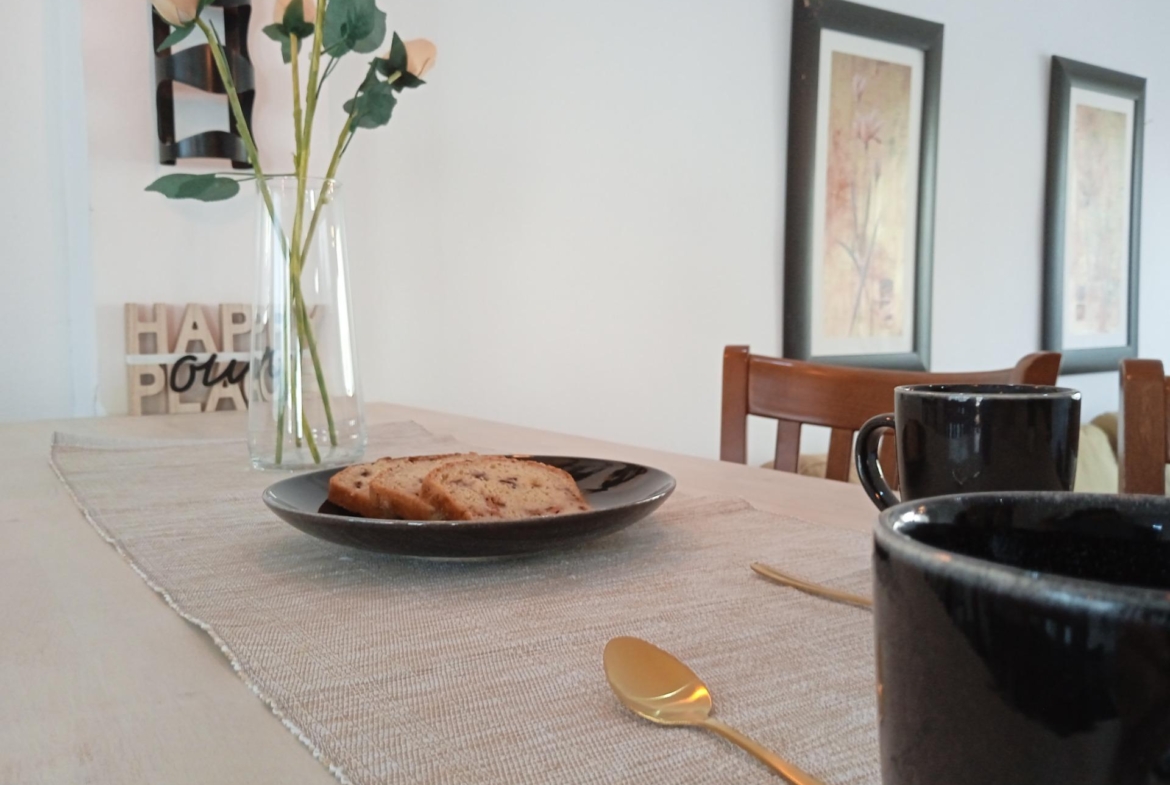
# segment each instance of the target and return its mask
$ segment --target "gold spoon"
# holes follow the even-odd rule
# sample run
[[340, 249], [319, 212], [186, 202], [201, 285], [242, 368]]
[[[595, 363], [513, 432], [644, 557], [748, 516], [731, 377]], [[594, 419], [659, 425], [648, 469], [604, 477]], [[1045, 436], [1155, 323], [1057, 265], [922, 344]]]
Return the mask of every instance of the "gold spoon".
[[779, 584], [793, 588], [811, 595], [865, 609], [872, 609], [873, 605], [872, 599], [806, 581], [787, 574], [759, 562], [752, 562], [749, 567], [756, 573]]
[[641, 639], [630, 637], [617, 637], [608, 642], [604, 651], [605, 674], [612, 690], [623, 704], [633, 712], [656, 723], [670, 725], [700, 726], [712, 731], [750, 753], [792, 785], [826, 785], [821, 781], [787, 762], [753, 740], [710, 716], [712, 699], [706, 686], [687, 666], [670, 654]]

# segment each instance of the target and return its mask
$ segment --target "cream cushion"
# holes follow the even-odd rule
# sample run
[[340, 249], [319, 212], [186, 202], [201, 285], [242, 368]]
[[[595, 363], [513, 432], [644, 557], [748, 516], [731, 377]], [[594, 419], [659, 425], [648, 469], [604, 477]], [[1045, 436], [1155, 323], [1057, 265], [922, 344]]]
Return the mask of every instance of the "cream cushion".
[[1081, 427], [1079, 448], [1074, 488], [1076, 492], [1097, 493], [1117, 493], [1119, 486], [1119, 468], [1115, 452], [1107, 431], [1094, 422]]
[[[801, 475], [824, 478], [826, 474], [828, 457], [826, 453], [819, 453], [799, 456], [797, 473]], [[855, 460], [850, 460], [849, 482], [859, 484], [859, 480]], [[766, 467], [771, 468], [773, 463], [769, 463]]]
[[[1086, 474], [1082, 480], [1082, 467], [1079, 461], [1075, 490], [1085, 492], [1116, 492], [1119, 486], [1119, 466], [1117, 460], [1118, 434], [1118, 413], [1104, 413], [1093, 419], [1091, 426], [1095, 426], [1107, 437], [1110, 447], [1111, 463], [1113, 480], [1111, 485], [1105, 475], [1106, 470], [1100, 467], [1090, 466], [1085, 468]], [[1087, 452], [1085, 444], [1085, 429], [1081, 431], [1081, 454], [1080, 461], [1093, 461], [1098, 458], [1103, 465], [1106, 459], [1094, 449], [1092, 453]], [[1165, 493], [1170, 496], [1170, 464], [1165, 467]]]

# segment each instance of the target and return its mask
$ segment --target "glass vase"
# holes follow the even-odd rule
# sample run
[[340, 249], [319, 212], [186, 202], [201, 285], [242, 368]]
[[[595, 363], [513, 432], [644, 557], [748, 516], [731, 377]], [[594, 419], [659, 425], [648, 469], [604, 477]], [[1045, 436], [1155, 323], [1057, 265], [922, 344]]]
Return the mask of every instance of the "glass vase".
[[329, 467], [358, 461], [364, 452], [367, 438], [355, 345], [340, 186], [336, 182], [310, 178], [300, 187], [295, 177], [278, 177], [257, 183], [258, 198], [256, 283], [251, 338], [249, 384], [249, 446], [252, 463], [256, 468], [294, 470]]

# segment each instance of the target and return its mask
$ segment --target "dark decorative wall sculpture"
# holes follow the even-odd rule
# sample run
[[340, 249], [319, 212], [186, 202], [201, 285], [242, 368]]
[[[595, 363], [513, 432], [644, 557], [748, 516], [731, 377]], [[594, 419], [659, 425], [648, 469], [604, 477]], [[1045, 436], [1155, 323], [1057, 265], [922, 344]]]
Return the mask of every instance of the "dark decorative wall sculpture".
[[[250, 169], [244, 144], [238, 133], [237, 124], [225, 102], [230, 131], [207, 131], [182, 139], [176, 139], [173, 86], [177, 82], [208, 92], [225, 95], [225, 88], [216, 70], [209, 45], [204, 44], [173, 53], [170, 48], [157, 52], [155, 63], [157, 113], [160, 163], [174, 165], [179, 158], [222, 158], [230, 160], [235, 169]], [[255, 78], [247, 47], [248, 26], [251, 14], [251, 0], [216, 0], [211, 4], [224, 10], [224, 36], [223, 47], [238, 90], [242, 108], [249, 124], [255, 95]], [[154, 11], [153, 16], [153, 36], [156, 51], [170, 32], [170, 26]]]

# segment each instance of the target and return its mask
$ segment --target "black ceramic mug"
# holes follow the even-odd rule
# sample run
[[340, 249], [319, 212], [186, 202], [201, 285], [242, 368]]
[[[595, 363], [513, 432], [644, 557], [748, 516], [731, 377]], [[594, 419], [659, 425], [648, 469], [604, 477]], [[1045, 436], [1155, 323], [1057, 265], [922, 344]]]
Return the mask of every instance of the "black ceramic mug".
[[1170, 782], [1170, 498], [1015, 492], [951, 496], [904, 504], [882, 512], [875, 533], [874, 586], [878, 707], [883, 784], [896, 785], [1160, 785]]
[[[1025, 385], [924, 384], [895, 387], [895, 412], [870, 418], [858, 432], [856, 460], [859, 480], [880, 510], [907, 500], [958, 493], [1022, 490], [1071, 490], [1075, 472], [1079, 433], [1081, 394], [1068, 388]], [[877, 454], [883, 429], [895, 429], [901, 500], [885, 481]]]

